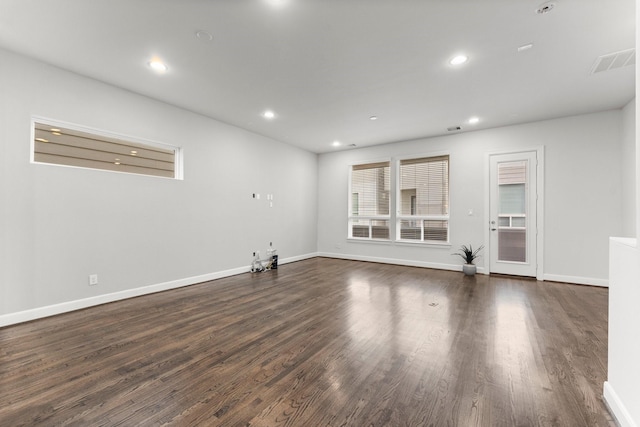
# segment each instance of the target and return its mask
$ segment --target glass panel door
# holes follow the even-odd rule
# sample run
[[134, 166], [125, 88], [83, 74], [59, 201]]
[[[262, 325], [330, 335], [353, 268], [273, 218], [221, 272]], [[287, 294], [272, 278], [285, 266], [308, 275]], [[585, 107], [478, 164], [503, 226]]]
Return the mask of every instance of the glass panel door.
[[514, 275], [529, 276], [536, 276], [536, 193], [536, 151], [528, 152], [490, 155], [490, 243], [489, 247], [490, 257], [490, 272]]
[[498, 163], [498, 260], [502, 261], [521, 262], [527, 262], [526, 204], [527, 180], [527, 161], [514, 161]]

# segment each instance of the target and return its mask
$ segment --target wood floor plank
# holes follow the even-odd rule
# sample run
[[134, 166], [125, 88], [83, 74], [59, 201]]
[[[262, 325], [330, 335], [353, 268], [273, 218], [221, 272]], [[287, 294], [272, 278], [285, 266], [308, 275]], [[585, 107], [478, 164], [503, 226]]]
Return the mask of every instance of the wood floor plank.
[[462, 273], [323, 258], [316, 258], [280, 266], [279, 270], [237, 276], [114, 303], [0, 329], [0, 427], [9, 426], [319, 426], [614, 426], [600, 396], [607, 368], [607, 289], [493, 276], [465, 277]]

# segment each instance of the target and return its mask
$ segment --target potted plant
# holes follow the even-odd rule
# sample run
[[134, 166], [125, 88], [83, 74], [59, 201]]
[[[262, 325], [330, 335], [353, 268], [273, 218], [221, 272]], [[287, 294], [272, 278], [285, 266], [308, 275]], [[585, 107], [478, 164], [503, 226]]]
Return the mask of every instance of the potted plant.
[[480, 256], [479, 253], [483, 248], [483, 244], [474, 251], [471, 245], [467, 247], [466, 245], [462, 245], [459, 251], [451, 255], [457, 255], [461, 257], [465, 262], [463, 265], [463, 271], [465, 275], [471, 276], [476, 273], [476, 267], [473, 261]]

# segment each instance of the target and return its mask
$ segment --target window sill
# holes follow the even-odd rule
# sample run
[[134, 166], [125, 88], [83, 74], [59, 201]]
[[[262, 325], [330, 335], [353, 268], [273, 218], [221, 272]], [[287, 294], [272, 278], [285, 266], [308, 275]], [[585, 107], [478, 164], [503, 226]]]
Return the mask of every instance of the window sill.
[[397, 240], [393, 243], [400, 246], [412, 246], [440, 248], [444, 249], [448, 249], [452, 246], [450, 242], [444, 242], [440, 243], [436, 242], [412, 241], [406, 240]]
[[391, 240], [387, 239], [377, 239], [357, 238], [347, 238], [347, 242], [356, 243], [364, 243], [385, 244], [389, 244], [393, 243]]
[[452, 245], [450, 242], [445, 242], [441, 243], [416, 241], [399, 240], [391, 241], [393, 240], [383, 239], [347, 238], [347, 242], [352, 243], [361, 243], [384, 244], [390, 244], [399, 246], [420, 247], [428, 247], [444, 249], [450, 249]]

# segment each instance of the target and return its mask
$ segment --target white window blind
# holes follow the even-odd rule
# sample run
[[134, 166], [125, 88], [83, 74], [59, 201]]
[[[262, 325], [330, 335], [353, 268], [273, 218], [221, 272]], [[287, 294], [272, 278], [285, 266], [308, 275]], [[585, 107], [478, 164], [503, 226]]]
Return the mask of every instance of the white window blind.
[[367, 239], [389, 239], [390, 185], [390, 163], [386, 161], [352, 166], [350, 178], [349, 237]]
[[436, 156], [401, 160], [399, 165], [398, 196], [397, 236], [399, 240], [423, 242], [449, 242], [449, 156]]
[[33, 162], [124, 172], [173, 178], [179, 178], [177, 164], [178, 147], [154, 145], [127, 140], [40, 122], [34, 122]]
[[503, 261], [526, 262], [527, 235], [526, 230], [527, 224], [526, 211], [527, 189], [527, 161], [512, 161], [498, 164], [498, 191], [499, 205], [498, 228], [499, 243], [498, 258]]
[[527, 170], [525, 161], [518, 161], [516, 162], [499, 163], [498, 168], [499, 200], [499, 214], [525, 214], [526, 192], [526, 174]]

